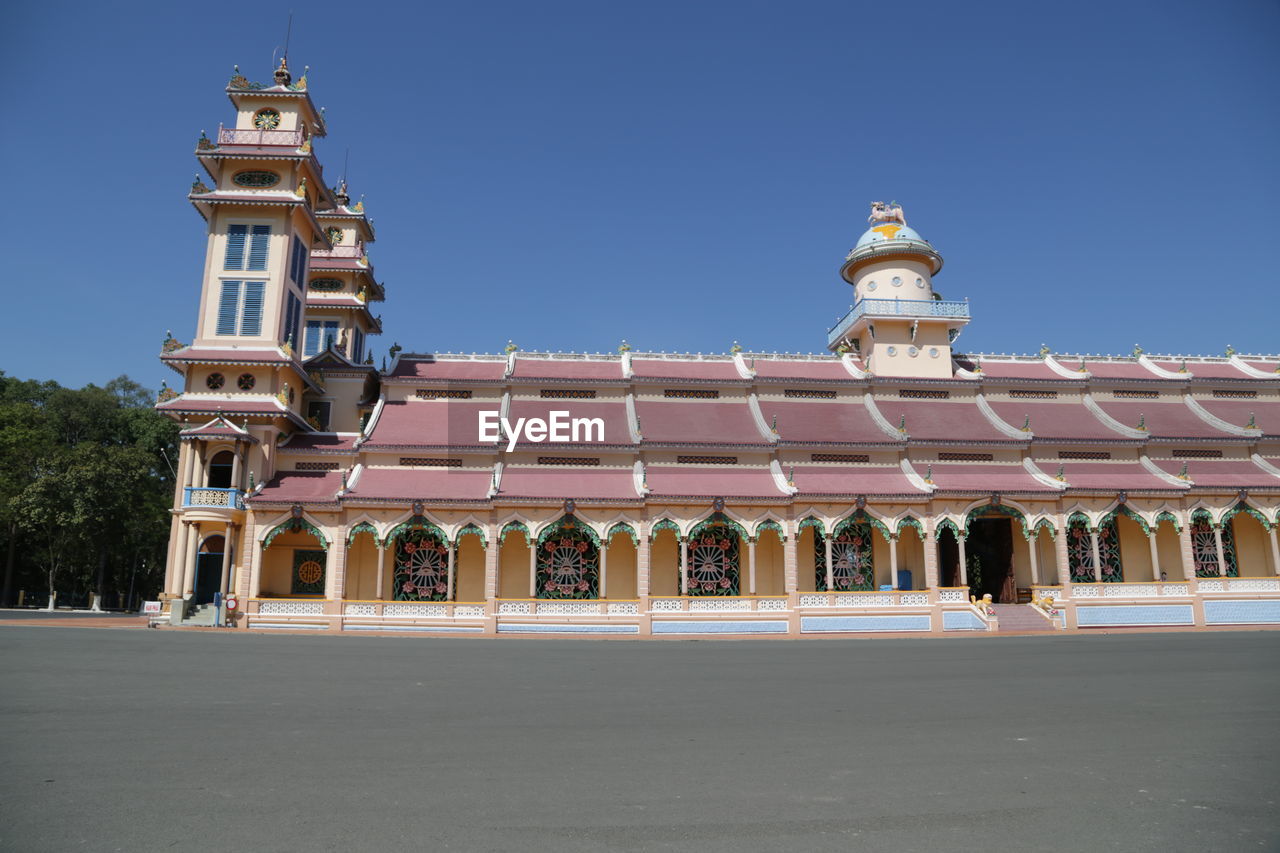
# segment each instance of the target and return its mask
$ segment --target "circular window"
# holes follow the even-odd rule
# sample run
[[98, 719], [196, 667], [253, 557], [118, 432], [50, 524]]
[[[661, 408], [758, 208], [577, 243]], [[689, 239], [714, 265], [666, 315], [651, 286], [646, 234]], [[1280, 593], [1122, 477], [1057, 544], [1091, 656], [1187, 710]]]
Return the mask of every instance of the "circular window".
[[935, 358], [939, 357], [939, 350], [936, 348], [929, 348], [929, 356]]
[[334, 278], [318, 278], [310, 281], [308, 285], [310, 289], [318, 291], [333, 292], [343, 290], [344, 284], [341, 280]]
[[343, 238], [343, 233], [341, 229], [335, 227], [331, 227], [326, 230], [326, 236], [331, 245], [337, 245], [341, 243]]
[[895, 275], [892, 279], [892, 286], [899, 287], [902, 283], [902, 279]]
[[877, 284], [873, 279], [867, 283], [867, 290], [872, 291], [876, 290]]
[[891, 345], [887, 347], [887, 354], [890, 356], [895, 356], [897, 353], [896, 347]]
[[276, 173], [268, 171], [256, 170], [238, 172], [233, 177], [233, 182], [239, 186], [253, 188], [269, 188], [279, 183], [280, 179]]
[[256, 384], [256, 380], [253, 374], [249, 373], [243, 373], [238, 378], [237, 385], [240, 390], [247, 391], [252, 390]]
[[211, 390], [219, 390], [224, 386], [225, 378], [223, 374], [216, 372], [209, 374], [206, 380], [207, 387]]
[[908, 352], [909, 356], [914, 357], [918, 356], [919, 352], [918, 348], [914, 346], [910, 346]]
[[255, 128], [262, 130], [274, 130], [279, 127], [281, 120], [281, 115], [277, 110], [266, 108], [258, 111], [254, 116], [253, 123]]
[[925, 284], [923, 278], [917, 277], [915, 281], [917, 288], [924, 288]]

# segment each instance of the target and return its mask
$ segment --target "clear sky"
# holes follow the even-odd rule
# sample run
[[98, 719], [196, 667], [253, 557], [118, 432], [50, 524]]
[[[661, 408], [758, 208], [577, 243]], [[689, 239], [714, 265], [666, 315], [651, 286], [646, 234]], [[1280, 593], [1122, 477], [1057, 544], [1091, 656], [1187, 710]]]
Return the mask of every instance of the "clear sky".
[[174, 376], [155, 359], [167, 328], [186, 342], [193, 334], [206, 226], [184, 198], [198, 165], [192, 153], [198, 134], [234, 117], [223, 89], [235, 63], [252, 79], [267, 80], [294, 5], [290, 66], [309, 65], [312, 97], [327, 109], [331, 134], [316, 147], [335, 183], [350, 148], [350, 180], [379, 229], [371, 254], [388, 293], [378, 359], [395, 340], [411, 351], [500, 351], [510, 338], [525, 350], [613, 351], [624, 337], [638, 350], [725, 351], [735, 342], [762, 351], [823, 351], [826, 330], [851, 301], [837, 268], [865, 226], [869, 201], [894, 199], [947, 260], [935, 286], [947, 298], [970, 298], [975, 319], [958, 344], [969, 351], [1129, 353], [1136, 342], [1152, 353], [1279, 352], [1276, 250], [1280, 245], [1280, 5], [1272, 0], [1021, 2], [529, 2], [150, 4], [9, 1], [0, 38], [6, 116], [1, 137], [6, 296], [0, 329], [0, 370], [77, 385], [125, 373], [152, 387]]

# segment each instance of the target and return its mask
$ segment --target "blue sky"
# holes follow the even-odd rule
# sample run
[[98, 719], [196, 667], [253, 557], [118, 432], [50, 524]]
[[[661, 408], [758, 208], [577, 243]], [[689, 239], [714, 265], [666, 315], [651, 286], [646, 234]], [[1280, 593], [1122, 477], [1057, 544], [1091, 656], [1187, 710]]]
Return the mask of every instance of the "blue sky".
[[[388, 291], [379, 356], [396, 340], [410, 351], [500, 351], [509, 338], [525, 349], [613, 351], [622, 339], [644, 350], [726, 351], [734, 341], [764, 351], [818, 351], [851, 296], [837, 269], [865, 225], [868, 201], [894, 199], [947, 260], [935, 286], [946, 298], [970, 298], [975, 319], [959, 342], [969, 351], [1129, 352], [1136, 342], [1152, 353], [1278, 352], [1276, 247], [1280, 230], [1280, 50], [1280, 5], [1264, 0], [1073, 3], [548, 2], [296, 3], [290, 65], [309, 65], [312, 96], [327, 108], [331, 133], [317, 148], [335, 182], [350, 147], [350, 178], [379, 228], [372, 256]], [[291, 3], [264, 2], [241, 8], [168, 4], [19, 2], [9, 4], [0, 44], [8, 117], [1, 137], [8, 294], [0, 329], [0, 371], [77, 385], [125, 373], [152, 387], [174, 376], [155, 359], [166, 328], [185, 341], [192, 337], [204, 245], [204, 223], [184, 198], [198, 165], [191, 153], [200, 131], [233, 119], [223, 88], [234, 63], [255, 79], [268, 79]]]

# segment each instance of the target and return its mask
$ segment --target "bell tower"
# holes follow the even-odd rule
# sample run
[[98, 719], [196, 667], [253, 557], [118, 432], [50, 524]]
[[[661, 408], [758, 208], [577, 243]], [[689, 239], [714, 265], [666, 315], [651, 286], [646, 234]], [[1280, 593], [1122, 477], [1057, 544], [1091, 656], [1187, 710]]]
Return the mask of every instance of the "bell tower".
[[904, 211], [897, 203], [874, 202], [871, 207], [869, 227], [846, 258], [840, 272], [843, 279], [854, 288], [854, 302], [849, 312], [828, 333], [828, 348], [833, 351], [859, 353], [869, 372], [885, 377], [951, 378], [951, 345], [969, 319], [969, 303], [942, 300], [933, 288], [933, 278], [943, 267], [943, 257], [907, 223]]

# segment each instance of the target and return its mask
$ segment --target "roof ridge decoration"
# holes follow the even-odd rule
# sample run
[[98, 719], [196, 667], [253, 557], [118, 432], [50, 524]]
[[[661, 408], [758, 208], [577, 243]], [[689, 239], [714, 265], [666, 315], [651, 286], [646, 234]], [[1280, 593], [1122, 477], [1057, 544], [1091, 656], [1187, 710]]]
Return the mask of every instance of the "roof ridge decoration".
[[864, 380], [869, 378], [870, 374], [857, 366], [852, 353], [844, 353], [840, 355], [840, 362], [848, 373], [856, 380]]
[[1241, 426], [1232, 424], [1214, 415], [1202, 406], [1193, 397], [1184, 397], [1183, 401], [1199, 418], [1215, 428], [1236, 436], [1256, 438], [1262, 436], [1262, 430], [1258, 428], [1251, 417], [1251, 425]]
[[1004, 421], [995, 411], [986, 400], [983, 394], [979, 392], [974, 396], [979, 410], [999, 432], [1011, 438], [1029, 441], [1034, 440], [1034, 435], [1029, 427], [1029, 415], [1023, 429], [1016, 428]]
[[756, 372], [754, 368], [754, 357], [752, 360], [752, 365], [749, 367], [742, 355], [740, 347], [732, 353], [732, 361], [741, 378], [749, 380], [756, 378]]
[[1270, 373], [1260, 370], [1245, 362], [1241, 356], [1237, 354], [1232, 356], [1228, 359], [1228, 363], [1235, 367], [1247, 376], [1252, 378], [1275, 379], [1280, 373], [1280, 363], [1278, 363], [1274, 372]]
[[770, 443], [775, 443], [779, 441], [778, 433], [766, 420], [760, 407], [757, 395], [753, 391], [747, 394], [747, 405], [753, 421], [763, 438]]
[[909, 459], [904, 456], [900, 459], [899, 468], [910, 483], [924, 493], [931, 494], [936, 491], [938, 487], [932, 482], [932, 465], [928, 467], [926, 476], [922, 478], [915, 470], [911, 464]]
[[1182, 489], [1189, 489], [1193, 484], [1186, 475], [1187, 465], [1183, 463], [1181, 475], [1170, 474], [1152, 461], [1147, 454], [1143, 453], [1139, 457], [1139, 461], [1143, 468], [1158, 478]]
[[909, 435], [906, 431], [904, 422], [900, 427], [896, 427], [889, 422], [880, 411], [876, 405], [870, 390], [866, 390], [863, 395], [863, 403], [876, 425], [880, 427], [883, 432], [899, 441], [909, 441]]
[[794, 484], [793, 480], [787, 478], [783, 474], [780, 463], [776, 458], [769, 461], [769, 470], [775, 485], [782, 494], [793, 496], [798, 493], [799, 489]]
[[647, 476], [645, 466], [641, 459], [637, 459], [633, 462], [632, 471], [632, 477], [633, 487], [637, 495], [641, 498], [647, 497], [650, 493], [650, 489], [647, 482]]
[[1040, 469], [1029, 455], [1022, 460], [1022, 466], [1029, 475], [1038, 482], [1059, 491], [1064, 490], [1069, 487], [1069, 483], [1057, 477], [1052, 477]]
[[1280, 478], [1280, 467], [1274, 466], [1258, 453], [1254, 452], [1250, 456], [1251, 461], [1260, 468], [1270, 474]]
[[643, 438], [640, 429], [639, 415], [636, 409], [634, 395], [629, 389], [625, 397], [625, 410], [627, 421], [628, 433], [633, 443], [638, 444], [642, 442]]
[[1090, 392], [1087, 391], [1080, 396], [1085, 407], [1106, 426], [1112, 429], [1128, 438], [1135, 438], [1144, 439], [1149, 437], [1149, 432], [1144, 428], [1129, 427], [1116, 420], [1104, 411], [1097, 403]]
[[1078, 370], [1069, 368], [1058, 362], [1053, 353], [1049, 353], [1044, 356], [1043, 361], [1045, 365], [1055, 373], [1065, 378], [1078, 380], [1091, 378], [1092, 374], [1088, 370], [1084, 368], [1084, 357], [1081, 358], [1081, 369]]
[[1144, 353], [1137, 356], [1137, 363], [1151, 372], [1156, 376], [1163, 379], [1184, 379], [1193, 377], [1194, 374], [1186, 371], [1186, 362], [1184, 358], [1182, 361], [1182, 369], [1178, 372], [1169, 371], [1158, 366], [1149, 355]]

